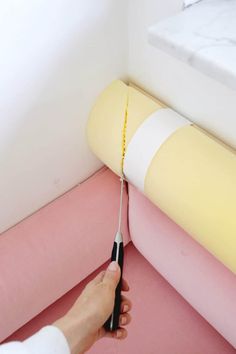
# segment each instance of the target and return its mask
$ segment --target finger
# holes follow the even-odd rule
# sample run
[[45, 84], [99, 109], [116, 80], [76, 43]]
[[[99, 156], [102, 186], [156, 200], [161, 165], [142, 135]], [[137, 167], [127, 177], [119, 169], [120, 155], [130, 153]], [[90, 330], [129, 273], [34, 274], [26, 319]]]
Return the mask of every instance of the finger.
[[121, 272], [120, 269], [120, 268], [117, 262], [114, 261], [110, 263], [104, 275], [103, 280], [102, 282], [107, 285], [114, 289], [114, 291], [119, 281]]
[[120, 315], [119, 320], [119, 325], [122, 326], [128, 325], [131, 321], [131, 317], [129, 313], [125, 313], [125, 314]]
[[111, 338], [115, 338], [121, 340], [119, 339], [124, 339], [126, 338], [128, 334], [127, 330], [123, 328], [120, 328], [115, 331], [111, 332], [105, 332], [104, 337]]
[[97, 339], [100, 339], [106, 336], [106, 331], [104, 327], [101, 327], [98, 332], [98, 335]]
[[122, 294], [121, 309], [121, 313], [125, 313], [130, 311], [132, 307], [132, 304], [130, 300], [124, 296]]
[[100, 283], [103, 279], [105, 274], [105, 270], [101, 271], [92, 281], [95, 285], [96, 284]]
[[123, 278], [122, 279], [122, 291], [129, 291], [129, 286], [127, 281]]
[[87, 284], [87, 287], [89, 287], [89, 286], [98, 284], [103, 280], [105, 273], [105, 271], [102, 271], [98, 274], [96, 274], [98, 275]]

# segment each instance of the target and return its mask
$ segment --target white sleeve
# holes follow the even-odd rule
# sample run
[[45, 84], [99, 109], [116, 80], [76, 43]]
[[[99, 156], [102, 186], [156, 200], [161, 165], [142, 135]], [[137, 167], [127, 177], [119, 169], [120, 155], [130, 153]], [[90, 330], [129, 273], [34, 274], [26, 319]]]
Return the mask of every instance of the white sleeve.
[[46, 326], [29, 338], [22, 342], [11, 342], [1, 345], [0, 346], [0, 354], [70, 354], [70, 349], [67, 341], [64, 335], [57, 327], [51, 326]]

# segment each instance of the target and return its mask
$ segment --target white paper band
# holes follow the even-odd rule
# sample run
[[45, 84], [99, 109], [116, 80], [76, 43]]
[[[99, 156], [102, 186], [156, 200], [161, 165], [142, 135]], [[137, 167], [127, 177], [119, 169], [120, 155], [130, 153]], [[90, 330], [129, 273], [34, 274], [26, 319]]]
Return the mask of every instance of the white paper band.
[[127, 147], [124, 163], [124, 174], [126, 178], [140, 190], [144, 192], [144, 186], [146, 174], [149, 166], [156, 153], [161, 146], [176, 130], [184, 126], [192, 124], [191, 122], [174, 111], [168, 108], [163, 108], [150, 115], [139, 127], [135, 133]]

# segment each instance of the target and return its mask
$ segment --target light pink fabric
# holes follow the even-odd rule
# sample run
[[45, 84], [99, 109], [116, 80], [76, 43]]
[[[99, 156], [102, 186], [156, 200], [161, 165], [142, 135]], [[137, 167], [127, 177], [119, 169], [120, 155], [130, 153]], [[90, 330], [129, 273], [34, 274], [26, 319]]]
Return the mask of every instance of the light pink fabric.
[[[130, 243], [125, 249], [125, 255], [124, 276], [129, 282], [131, 289], [129, 295], [133, 303], [132, 316], [132, 322], [128, 328], [129, 333], [126, 341], [117, 341], [109, 339], [103, 339], [96, 343], [94, 347], [87, 354], [235, 354], [235, 350], [174, 290]], [[93, 278], [95, 274], [92, 274], [84, 281], [55, 303], [16, 333], [7, 340], [23, 340], [43, 326], [51, 323], [67, 311], [80, 293], [82, 289], [89, 280]]]
[[138, 249], [172, 286], [214, 327], [236, 348], [236, 276], [225, 267], [216, 259], [173, 222], [162, 212], [132, 186], [129, 186], [129, 225], [131, 238], [134, 244]]
[[[0, 340], [4, 339], [68, 291], [103, 263], [109, 259], [112, 245], [118, 222], [120, 184], [119, 178], [107, 169], [103, 169], [91, 178], [40, 210], [0, 236]], [[124, 198], [123, 221], [124, 242], [128, 242], [127, 219], [127, 196], [125, 192]]]

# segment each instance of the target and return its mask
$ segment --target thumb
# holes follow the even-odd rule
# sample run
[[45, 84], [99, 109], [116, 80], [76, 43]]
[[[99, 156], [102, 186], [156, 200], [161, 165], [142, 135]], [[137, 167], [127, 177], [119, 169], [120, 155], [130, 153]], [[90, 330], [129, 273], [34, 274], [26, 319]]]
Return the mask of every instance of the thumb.
[[110, 263], [105, 273], [103, 278], [103, 282], [115, 290], [119, 282], [121, 273], [119, 265], [117, 262], [114, 261]]

